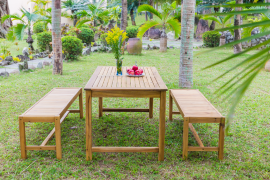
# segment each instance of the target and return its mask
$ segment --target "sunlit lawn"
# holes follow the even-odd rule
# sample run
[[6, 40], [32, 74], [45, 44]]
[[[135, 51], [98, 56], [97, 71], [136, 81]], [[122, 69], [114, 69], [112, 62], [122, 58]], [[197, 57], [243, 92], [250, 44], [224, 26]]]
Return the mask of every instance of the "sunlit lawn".
[[[270, 98], [270, 74], [262, 71], [254, 82], [238, 108], [230, 131], [231, 135], [225, 138], [225, 156], [223, 161], [219, 161], [216, 152], [190, 152], [187, 162], [182, 160], [182, 134], [183, 122], [179, 115], [175, 115], [173, 123], [168, 120], [168, 102], [166, 118], [165, 162], [157, 162], [157, 153], [93, 153], [93, 161], [87, 163], [85, 152], [85, 119], [79, 119], [78, 114], [70, 114], [62, 126], [62, 138], [63, 160], [57, 160], [54, 151], [28, 151], [28, 160], [20, 160], [20, 154], [18, 116], [24, 112], [54, 87], [84, 87], [98, 65], [103, 66], [114, 65], [115, 61], [112, 54], [96, 53], [74, 62], [64, 63], [63, 76], [52, 75], [52, 66], [29, 73], [22, 73], [18, 75], [11, 75], [8, 79], [0, 77], [0, 179], [69, 179], [73, 178], [112, 179], [270, 179], [270, 136], [270, 120], [269, 116]], [[93, 145], [98, 146], [158, 146], [159, 99], [154, 100], [154, 119], [149, 119], [147, 113], [104, 113], [103, 118], [98, 119], [98, 101], [94, 98], [93, 111]], [[200, 90], [222, 114], [227, 115], [229, 104], [219, 98], [215, 97], [213, 93], [220, 85], [224, 83], [225, 79], [212, 83], [212, 79], [231, 67], [241, 59], [236, 59], [232, 62], [201, 72], [201, 68], [233, 53], [232, 48], [215, 52], [204, 54], [194, 56], [194, 87]], [[164, 54], [157, 51], [146, 51], [140, 56], [124, 55], [124, 66], [132, 66], [136, 60], [139, 66], [155, 66], [169, 89], [174, 89], [178, 88], [179, 49], [173, 49]], [[44, 139], [53, 127], [53, 124], [43, 123], [27, 123], [27, 145], [39, 145]], [[213, 124], [194, 124], [205, 146], [217, 146], [218, 132], [218, 126]], [[118, 107], [129, 108], [133, 107], [148, 108], [148, 99], [125, 99], [105, 98], [104, 107]], [[190, 132], [189, 145], [197, 146], [195, 139]], [[71, 109], [78, 108], [77, 100]], [[54, 145], [55, 141], [54, 137], [48, 144]], [[69, 129], [74, 126], [78, 128]]]

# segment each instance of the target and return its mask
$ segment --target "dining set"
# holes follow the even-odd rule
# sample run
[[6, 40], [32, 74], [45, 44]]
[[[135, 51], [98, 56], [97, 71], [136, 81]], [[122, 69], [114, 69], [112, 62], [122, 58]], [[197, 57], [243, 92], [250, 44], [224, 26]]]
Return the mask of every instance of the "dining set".
[[[112, 66], [98, 66], [87, 83], [84, 88], [85, 93], [86, 125], [86, 160], [92, 160], [93, 152], [151, 152], [158, 153], [158, 161], [164, 161], [165, 143], [166, 102], [166, 94], [168, 90], [166, 85], [155, 67], [142, 67], [145, 76], [139, 77], [130, 77], [126, 75], [116, 76], [116, 67]], [[81, 118], [83, 118], [83, 88], [54, 88], [23, 114], [19, 116], [20, 143], [21, 149], [21, 158], [26, 159], [28, 150], [55, 150], [57, 159], [62, 159], [61, 132], [61, 124], [70, 113], [79, 113]], [[204, 96], [199, 90], [193, 89], [171, 89], [169, 92], [169, 120], [172, 120], [173, 114], [180, 114], [183, 118], [183, 158], [187, 159], [189, 151], [217, 151], [219, 160], [223, 160], [225, 118], [218, 111]], [[158, 142], [156, 147], [107, 147], [93, 146], [92, 116], [93, 112], [92, 106], [93, 104], [93, 98], [98, 98], [98, 116], [102, 117], [104, 112], [144, 112], [149, 114], [149, 118], [153, 118], [153, 99], [156, 98], [160, 100], [159, 113], [159, 135]], [[56, 124], [54, 128], [40, 145], [26, 145], [25, 122], [48, 122]], [[193, 125], [195, 123], [219, 123], [219, 139], [217, 147], [205, 147], [200, 138]], [[110, 108], [102, 106], [105, 98], [145, 98], [149, 99], [149, 106], [147, 109], [135, 108]], [[188, 133], [190, 129], [199, 146], [188, 146]], [[77, 98], [79, 98], [79, 109], [72, 110], [70, 107]], [[49, 141], [55, 134], [55, 146], [47, 145]], [[173, 111], [173, 103], [175, 103], [179, 111]], [[127, 67], [123, 67], [123, 72], [126, 72]]]

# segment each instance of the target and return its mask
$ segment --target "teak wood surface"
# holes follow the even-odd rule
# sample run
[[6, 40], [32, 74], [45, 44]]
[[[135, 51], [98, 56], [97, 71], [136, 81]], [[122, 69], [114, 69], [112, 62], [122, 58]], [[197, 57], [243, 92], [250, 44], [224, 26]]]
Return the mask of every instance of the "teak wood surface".
[[[61, 124], [65, 119], [69, 113], [80, 113], [80, 118], [83, 118], [83, 109], [82, 92], [82, 88], [54, 88], [30, 108], [26, 112], [19, 116], [20, 143], [21, 147], [21, 157], [26, 160], [27, 156], [26, 150], [56, 150], [57, 159], [62, 159], [61, 140]], [[25, 122], [51, 122], [55, 123], [55, 127], [45, 139], [40, 146], [26, 146], [25, 127]], [[72, 104], [79, 96], [79, 104], [80, 110], [67, 110]], [[48, 142], [55, 133], [56, 146], [45, 146]]]
[[[84, 89], [86, 92], [86, 160], [92, 160], [92, 152], [155, 152], [159, 153], [158, 158], [159, 162], [164, 160], [165, 132], [165, 122], [166, 100], [166, 92], [168, 89], [155, 67], [142, 67], [145, 74], [143, 77], [128, 77], [126, 74], [127, 67], [123, 67], [123, 76], [116, 76], [116, 67], [112, 66], [99, 66], [95, 71], [86, 85]], [[159, 144], [158, 147], [92, 147], [92, 97], [99, 97], [99, 117], [101, 117], [104, 112], [148, 112], [151, 119], [153, 116], [153, 98], [159, 98], [160, 100]], [[103, 97], [130, 98], [149, 98], [149, 109], [145, 109], [109, 108], [103, 108]]]
[[[188, 155], [188, 151], [218, 151], [218, 155], [219, 159], [223, 160], [224, 138], [225, 117], [221, 115], [217, 109], [209, 102], [199, 90], [193, 89], [184, 90], [184, 89], [174, 89], [170, 91], [169, 106], [169, 119], [172, 120], [172, 114], [181, 114], [184, 119], [183, 134], [183, 158], [186, 159]], [[220, 123], [219, 130], [219, 143], [218, 147], [204, 147], [204, 146], [200, 138], [192, 124], [193, 123]], [[190, 129], [200, 147], [194, 147], [188, 146], [188, 130]], [[178, 108], [180, 112], [173, 112], [173, 100]]]

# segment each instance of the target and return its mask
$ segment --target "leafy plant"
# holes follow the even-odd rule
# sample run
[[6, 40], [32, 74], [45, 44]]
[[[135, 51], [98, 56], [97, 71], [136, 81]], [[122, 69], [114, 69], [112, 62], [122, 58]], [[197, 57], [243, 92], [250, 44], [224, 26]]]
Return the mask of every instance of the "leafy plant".
[[46, 32], [39, 33], [37, 36], [37, 43], [39, 48], [41, 52], [46, 50], [46, 47], [49, 46], [51, 52], [52, 49], [50, 45], [50, 42], [52, 42], [52, 36], [51, 32], [44, 31]]
[[106, 39], [108, 35], [109, 34], [105, 33], [101, 35], [100, 38], [100, 39], [102, 46], [106, 47], [108, 45]]
[[83, 46], [82, 40], [79, 39], [79, 38], [72, 36], [64, 36], [66, 37], [62, 37], [62, 46], [63, 50], [66, 55], [66, 58], [69, 60], [77, 60], [78, 58], [78, 56], [82, 54]]
[[89, 27], [87, 28], [80, 28], [81, 32], [77, 35], [78, 38], [82, 40], [82, 42], [88, 44], [88, 45], [92, 42], [94, 41], [94, 33]]
[[208, 31], [202, 34], [204, 35], [202, 36], [204, 45], [207, 47], [217, 47], [219, 46], [220, 38], [221, 34], [219, 32], [213, 31]]
[[134, 26], [131, 26], [126, 28], [127, 36], [130, 38], [136, 38], [138, 33], [138, 27]]

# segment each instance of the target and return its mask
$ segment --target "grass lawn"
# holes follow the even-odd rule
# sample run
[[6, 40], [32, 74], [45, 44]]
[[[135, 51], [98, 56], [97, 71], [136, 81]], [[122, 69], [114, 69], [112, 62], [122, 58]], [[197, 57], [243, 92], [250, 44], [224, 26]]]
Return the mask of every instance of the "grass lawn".
[[[73, 178], [86, 179], [208, 179], [270, 179], [270, 123], [269, 118], [270, 96], [270, 74], [262, 71], [253, 83], [238, 108], [230, 131], [231, 135], [225, 138], [225, 155], [223, 161], [219, 161], [216, 152], [189, 152], [189, 157], [187, 161], [182, 161], [182, 136], [183, 122], [179, 115], [175, 115], [173, 123], [168, 120], [168, 92], [167, 95], [165, 153], [165, 162], [158, 162], [158, 153], [93, 153], [93, 161], [87, 163], [85, 152], [85, 119], [79, 119], [79, 114], [70, 114], [62, 125], [62, 141], [63, 159], [59, 161], [56, 157], [55, 151], [28, 151], [28, 159], [20, 160], [20, 152], [18, 116], [24, 112], [54, 87], [84, 87], [98, 65], [103, 66], [114, 65], [115, 61], [112, 54], [95, 53], [74, 62], [64, 63], [63, 76], [52, 75], [52, 66], [29, 73], [22, 73], [18, 75], [11, 75], [8, 79], [0, 77], [0, 179], [69, 179]], [[98, 119], [98, 99], [94, 97], [93, 106], [93, 145], [98, 146], [158, 146], [159, 99], [154, 99], [154, 119], [149, 119], [147, 113], [105, 113], [102, 118]], [[199, 55], [194, 54], [194, 87], [200, 90], [222, 114], [226, 115], [230, 105], [218, 97], [214, 96], [213, 92], [231, 75], [212, 84], [211, 80], [234, 65], [240, 58], [218, 67], [203, 71], [200, 69], [233, 53], [233, 48]], [[141, 56], [124, 55], [124, 66], [132, 66], [136, 60], [139, 66], [155, 66], [169, 89], [178, 89], [179, 58], [180, 54], [179, 49], [171, 49], [166, 53], [161, 53], [157, 51], [144, 51]], [[45, 123], [26, 123], [26, 129], [27, 145], [39, 145], [53, 128], [53, 124]], [[205, 146], [218, 146], [218, 124], [194, 124]], [[125, 99], [105, 98], [104, 107], [148, 108], [148, 99]], [[197, 146], [195, 139], [190, 132], [189, 137], [189, 145]], [[70, 108], [78, 108], [78, 100]], [[52, 145], [56, 142], [54, 137], [48, 144]], [[242, 59], [250, 55], [242, 55]]]

